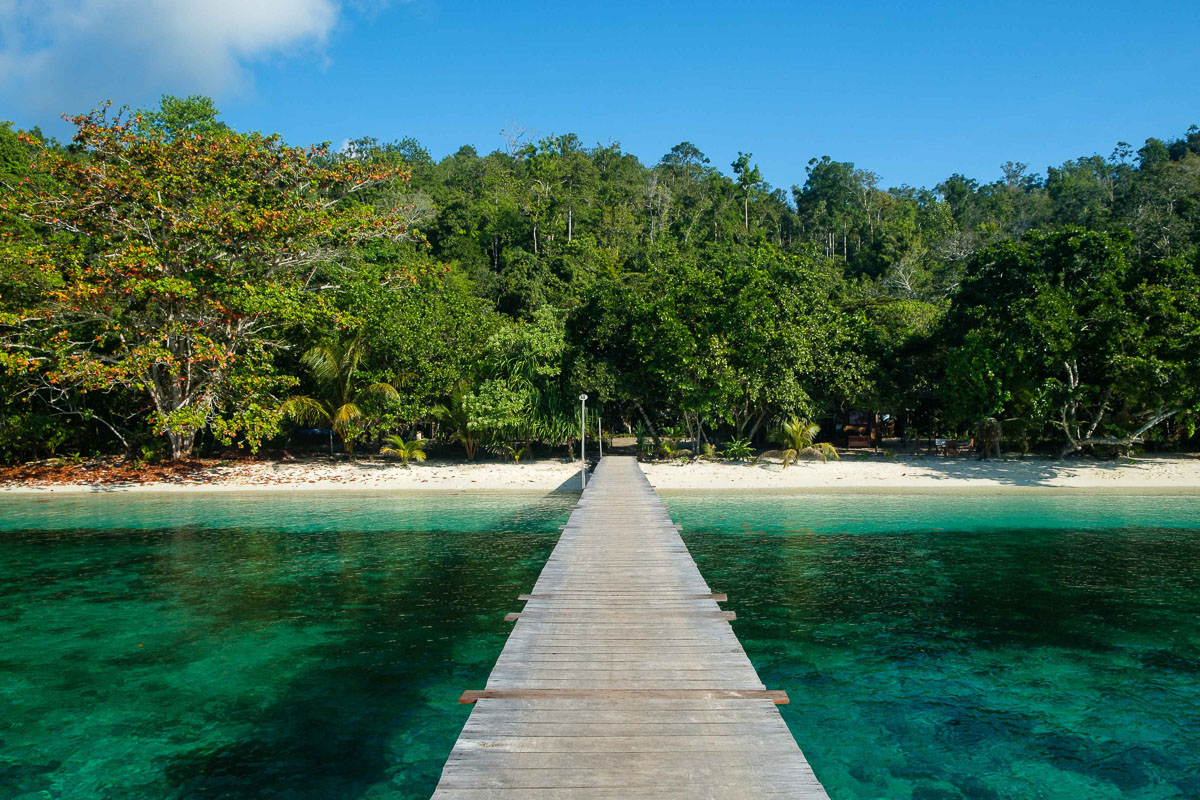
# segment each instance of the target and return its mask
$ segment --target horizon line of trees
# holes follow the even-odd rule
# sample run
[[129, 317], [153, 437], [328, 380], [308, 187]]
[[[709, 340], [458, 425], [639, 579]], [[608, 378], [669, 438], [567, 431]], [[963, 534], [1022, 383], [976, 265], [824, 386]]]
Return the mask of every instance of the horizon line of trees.
[[726, 175], [686, 141], [649, 166], [612, 144], [587, 147], [573, 134], [532, 139], [510, 134], [503, 149], [482, 156], [469, 146], [437, 161], [414, 139], [357, 139], [341, 150], [289, 147], [278, 137], [231, 130], [207, 97], [165, 97], [158, 108], [136, 112], [105, 107], [72, 119], [77, 135], [66, 145], [3, 125], [0, 133], [0, 460], [17, 461], [61, 452], [184, 455], [228, 447], [282, 446], [297, 426], [333, 429], [347, 451], [421, 430], [460, 444], [470, 459], [482, 449], [518, 458], [533, 446], [574, 447], [581, 390], [609, 428], [638, 426], [647, 437], [761, 444], [792, 416], [833, 423], [855, 408], [902, 417], [925, 436], [1001, 430], [1009, 449], [1109, 453], [1140, 445], [1177, 449], [1194, 442], [1200, 383], [1200, 131], [1068, 161], [1042, 175], [1010, 161], [999, 181], [983, 184], [956, 173], [934, 188], [881, 188], [876, 174], [826, 156], [810, 161], [803, 181], [787, 191], [768, 185], [749, 153], [740, 153]]

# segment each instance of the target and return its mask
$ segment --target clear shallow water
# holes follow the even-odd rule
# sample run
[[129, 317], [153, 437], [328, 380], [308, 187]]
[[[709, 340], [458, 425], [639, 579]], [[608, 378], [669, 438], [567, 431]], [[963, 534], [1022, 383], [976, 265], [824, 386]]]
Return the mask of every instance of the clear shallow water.
[[502, 616], [534, 582], [575, 496], [479, 495], [400, 496], [383, 493], [329, 494], [274, 493], [249, 495], [117, 496], [0, 499], [0, 582], [0, 798], [427, 798], [470, 708], [455, 702], [462, 689], [481, 688], [510, 628]]
[[768, 687], [788, 689], [793, 703], [780, 709], [832, 798], [966, 799], [1200, 798], [1200, 498], [1068, 496], [695, 495], [663, 493], [710, 587], [731, 594], [726, 607], [739, 613], [734, 627]]
[[[0, 798], [427, 798], [470, 707], [455, 703], [461, 689], [481, 687], [511, 627], [501, 620], [536, 578], [575, 496], [272, 492], [255, 494], [0, 497], [0, 794]], [[711, 587], [730, 594], [736, 629], [768, 687], [788, 689], [793, 703], [781, 709], [834, 800], [857, 798], [1197, 798], [1200, 787], [1200, 497], [693, 494], [663, 493]]]

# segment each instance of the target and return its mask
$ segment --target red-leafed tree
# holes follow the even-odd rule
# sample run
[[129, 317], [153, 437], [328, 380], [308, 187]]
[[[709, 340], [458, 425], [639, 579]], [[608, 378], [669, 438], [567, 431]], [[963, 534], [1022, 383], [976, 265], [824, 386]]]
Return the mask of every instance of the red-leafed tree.
[[27, 386], [52, 402], [57, 393], [106, 391], [117, 387], [144, 395], [147, 420], [167, 438], [172, 458], [190, 454], [197, 432], [207, 426], [221, 442], [242, 441], [253, 447], [274, 431], [279, 419], [277, 396], [287, 383], [270, 365], [284, 329], [331, 313], [320, 290], [335, 282], [337, 253], [368, 239], [405, 237], [404, 209], [381, 209], [358, 200], [361, 191], [380, 182], [407, 179], [407, 174], [332, 155], [323, 147], [302, 149], [286, 146], [279, 137], [237, 133], [221, 126], [175, 129], [104, 109], [71, 119], [77, 129], [71, 149], [52, 149], [27, 139], [36, 150], [30, 177], [1, 191], [0, 215], [37, 225], [40, 236], [7, 236], [0, 244], [0, 266], [39, 276], [45, 289], [37, 301], [18, 308], [0, 306], [1, 367], [25, 377]]

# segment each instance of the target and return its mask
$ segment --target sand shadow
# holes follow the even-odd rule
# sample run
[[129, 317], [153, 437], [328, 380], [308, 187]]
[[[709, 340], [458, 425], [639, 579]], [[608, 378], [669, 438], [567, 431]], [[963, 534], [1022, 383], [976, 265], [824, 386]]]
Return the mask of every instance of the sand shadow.
[[1042, 487], [1053, 486], [1055, 480], [1072, 476], [1077, 469], [1083, 467], [1091, 471], [1113, 472], [1145, 469], [1136, 462], [1070, 461], [1058, 461], [1046, 459], [1027, 459], [1023, 460], [995, 459], [982, 460], [974, 456], [952, 457], [927, 457], [919, 459], [906, 459], [902, 462], [913, 467], [928, 470], [934, 480], [989, 481], [1007, 486], [1028, 487]]

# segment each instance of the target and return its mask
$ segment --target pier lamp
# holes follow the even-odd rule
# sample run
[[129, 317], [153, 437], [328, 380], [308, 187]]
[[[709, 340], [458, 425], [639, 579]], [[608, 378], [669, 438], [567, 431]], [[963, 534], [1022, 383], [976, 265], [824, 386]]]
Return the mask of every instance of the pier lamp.
[[585, 393], [581, 393], [579, 397], [581, 404], [581, 438], [580, 442], [581, 460], [581, 486], [586, 489], [586, 459], [585, 454], [586, 432], [586, 401], [589, 396]]

